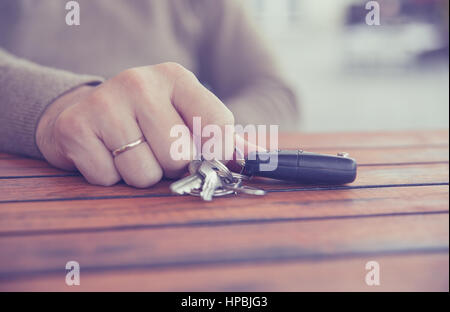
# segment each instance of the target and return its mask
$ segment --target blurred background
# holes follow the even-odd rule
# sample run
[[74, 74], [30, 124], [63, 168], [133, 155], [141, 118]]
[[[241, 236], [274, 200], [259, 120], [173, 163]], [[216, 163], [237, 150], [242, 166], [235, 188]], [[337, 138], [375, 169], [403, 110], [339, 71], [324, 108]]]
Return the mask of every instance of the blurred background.
[[366, 24], [366, 14], [371, 12], [364, 7], [368, 1], [350, 0], [246, 0], [245, 4], [248, 11], [261, 31], [268, 40], [281, 63], [282, 68], [299, 95], [301, 104], [301, 123], [298, 129], [305, 132], [428, 129], [449, 128], [449, 105], [448, 20], [449, 16], [448, 0], [379, 0], [380, 12], [380, 26], [370, 26]]

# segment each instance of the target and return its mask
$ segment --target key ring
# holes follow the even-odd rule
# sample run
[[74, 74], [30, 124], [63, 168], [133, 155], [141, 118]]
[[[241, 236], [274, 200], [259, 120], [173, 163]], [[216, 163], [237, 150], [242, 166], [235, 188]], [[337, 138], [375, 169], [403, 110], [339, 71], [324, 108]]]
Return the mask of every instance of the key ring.
[[[221, 187], [215, 190], [213, 196], [218, 197], [234, 194], [241, 193], [253, 195], [265, 195], [266, 191], [242, 185], [242, 181], [251, 179], [248, 176], [238, 173], [231, 172], [223, 163], [216, 159], [208, 160], [201, 159], [203, 160], [194, 160], [189, 163], [188, 169], [191, 175], [196, 173], [201, 165], [203, 161], [208, 161], [216, 171], [220, 178], [224, 180], [224, 182]], [[193, 189], [186, 193], [190, 195], [201, 197], [202, 188]]]
[[226, 185], [225, 188], [231, 190], [235, 191], [237, 193], [242, 193], [250, 195], [260, 195], [258, 196], [265, 195], [267, 192], [265, 190], [254, 188], [249, 186], [241, 185], [238, 186]]
[[234, 180], [232, 179], [234, 178], [231, 172], [222, 162], [217, 160], [218, 159], [213, 159], [209, 161], [216, 168], [217, 168], [219, 174], [219, 176], [221, 172], [222, 174], [221, 176], [230, 180]]
[[[220, 190], [216, 190], [213, 195], [215, 197], [219, 197], [229, 195], [236, 193], [235, 191], [230, 189], [231, 190], [222, 189]], [[197, 189], [187, 192], [187, 194], [195, 196], [200, 197], [201, 190], [200, 189]]]
[[[211, 164], [217, 169], [217, 173], [225, 178], [229, 178], [231, 176], [232, 180], [231, 181], [235, 180], [234, 179], [231, 172], [227, 167], [220, 162], [216, 160], [215, 162], [210, 161]], [[198, 170], [202, 163], [202, 160], [194, 160], [189, 163], [188, 169], [190, 173], [191, 174], [195, 174]], [[217, 189], [214, 193], [214, 197], [229, 195], [235, 193], [233, 190], [228, 190], [224, 188], [220, 188], [222, 189]], [[191, 195], [200, 197], [201, 189], [194, 189], [186, 193]], [[225, 169], [222, 167], [226, 167], [226, 171], [221, 169]]]
[[[236, 193], [236, 191], [232, 189], [227, 189], [224, 187], [216, 190], [215, 191], [213, 195], [215, 197], [219, 197], [234, 194]], [[188, 192], [187, 193], [187, 194], [200, 197], [201, 189], [194, 189]], [[239, 186], [241, 182], [241, 181], [232, 184], [234, 184], [234, 187], [239, 187]]]
[[196, 173], [202, 162], [202, 160], [194, 160], [190, 162], [188, 166], [188, 170], [191, 175]]
[[241, 180], [250, 180], [251, 177], [243, 174], [239, 173], [232, 172], [232, 175], [234, 179]]
[[[216, 170], [217, 168], [217, 173], [223, 178], [227, 179], [232, 182], [239, 179], [248, 179], [248, 178], [242, 175], [235, 173], [231, 172], [224, 164], [216, 159], [211, 159], [213, 160], [206, 160], [211, 163]], [[191, 161], [188, 167], [190, 174], [195, 174], [197, 171], [202, 162], [202, 160], [195, 160]]]

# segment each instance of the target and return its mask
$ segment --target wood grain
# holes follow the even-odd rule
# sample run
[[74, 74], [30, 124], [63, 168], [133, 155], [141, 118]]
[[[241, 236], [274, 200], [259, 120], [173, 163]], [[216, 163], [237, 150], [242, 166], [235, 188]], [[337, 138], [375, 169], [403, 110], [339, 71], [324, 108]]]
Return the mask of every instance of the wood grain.
[[[375, 150], [360, 148], [351, 150], [351, 157], [355, 158], [360, 165], [398, 164], [419, 163], [424, 164], [436, 162], [448, 162], [449, 158], [449, 148], [444, 146], [441, 146], [433, 148], [413, 147], [391, 148], [379, 148]], [[65, 176], [78, 174], [75, 172], [68, 172], [56, 169], [51, 166], [46, 162], [41, 160], [18, 158], [0, 158], [0, 179], [6, 177], [22, 177], [45, 176], [51, 176], [58, 175]], [[310, 152], [318, 152], [328, 154], [335, 154], [341, 150], [333, 149], [316, 149], [312, 148]]]
[[424, 252], [437, 251], [448, 254], [449, 232], [449, 223], [448, 214], [440, 215], [428, 215], [392, 216], [377, 218], [297, 221], [260, 224], [241, 224], [213, 226], [197, 226], [174, 228], [162, 228], [50, 235], [41, 235], [0, 238], [0, 250], [7, 251], [0, 255], [0, 279], [10, 279], [18, 276], [38, 274], [45, 272], [60, 272], [67, 261], [74, 260], [83, 265], [84, 271], [122, 270], [129, 268], [161, 268], [185, 266], [200, 266], [208, 264], [289, 260], [310, 260], [367, 255], [400, 254], [407, 252]]
[[[375, 149], [393, 147], [419, 147], [423, 148], [448, 147], [449, 143], [449, 129], [438, 129], [440, 130], [414, 131], [403, 131], [355, 132], [314, 133], [300, 133], [296, 132], [284, 133], [280, 133], [279, 140], [279, 147], [290, 148], [313, 149], [340, 149], [366, 148]], [[19, 155], [13, 155], [5, 153], [0, 153], [0, 159], [5, 158], [24, 158]]]
[[[0, 204], [12, 201], [48, 200], [81, 199], [103, 197], [111, 197], [115, 198], [123, 196], [134, 197], [143, 196], [150, 197], [171, 195], [168, 187], [170, 181], [162, 181], [152, 188], [144, 189], [137, 189], [129, 187], [123, 184], [119, 184], [112, 187], [103, 187], [90, 185], [81, 177], [58, 177], [44, 178], [14, 179], [0, 180]], [[362, 167], [358, 169], [358, 176], [355, 182], [348, 186], [352, 187], [403, 184], [446, 183], [449, 181], [448, 164], [434, 164], [428, 165], [386, 166]], [[310, 187], [282, 181], [261, 178], [259, 179], [254, 179], [249, 185], [260, 187], [267, 190], [278, 190], [287, 189], [292, 191], [305, 189]]]
[[[369, 257], [342, 259], [310, 261], [291, 261], [272, 263], [246, 263], [227, 265], [217, 265], [200, 267], [176, 268], [165, 270], [154, 270], [132, 269], [124, 271], [104, 272], [85, 272], [81, 270], [81, 286], [66, 287], [64, 272], [35, 277], [5, 281], [0, 281], [0, 291], [156, 291], [252, 291], [256, 292], [269, 291], [410, 291], [449, 291], [449, 258], [448, 254], [432, 254], [416, 255], [411, 255]], [[365, 282], [365, 263], [376, 260], [380, 265], [380, 286], [368, 286]]]
[[204, 202], [192, 196], [178, 197], [113, 199], [91, 201], [87, 200], [56, 202], [16, 203], [0, 205], [0, 236], [31, 235], [42, 233], [51, 233], [111, 230], [118, 229], [189, 225], [202, 224], [211, 226], [224, 223], [260, 222], [260, 223], [303, 219], [358, 218], [380, 216], [392, 214], [411, 214], [432, 213], [438, 211], [448, 211], [449, 199], [449, 186], [427, 187], [414, 187], [362, 189], [281, 193], [269, 193], [263, 200], [248, 196], [218, 198], [211, 202]]
[[21, 158], [0, 158], [0, 178], [9, 177], [16, 177], [39, 176], [46, 176], [59, 175], [64, 176], [78, 174], [75, 172], [69, 172], [57, 169], [53, 167], [46, 162], [41, 160]]
[[21, 157], [20, 156], [6, 153], [1, 153], [0, 151], [0, 159], [4, 159], [23, 158]]
[[[380, 290], [427, 290], [448, 291], [449, 199], [448, 130], [435, 131], [363, 133], [309, 134], [288, 133], [280, 136], [280, 146], [334, 154], [339, 151], [348, 151], [360, 164], [356, 183], [339, 187], [316, 187], [265, 179], [254, 179], [249, 184], [269, 190], [269, 194], [261, 198], [245, 196], [218, 198], [209, 204], [191, 196], [178, 197], [169, 194], [168, 180], [148, 189], [135, 189], [122, 184], [111, 187], [90, 186], [82, 177], [53, 168], [44, 162], [0, 153], [0, 290], [165, 290], [169, 291], [222, 290], [270, 291], [339, 290], [375, 291]], [[82, 286], [75, 289], [64, 286], [65, 263], [70, 260], [80, 261], [82, 274]], [[381, 266], [381, 287], [369, 288], [364, 282], [365, 264], [369, 260], [378, 260]]]
[[375, 149], [391, 147], [413, 147], [432, 148], [442, 146], [448, 147], [449, 141], [449, 129], [441, 129], [443, 130], [419, 131], [398, 131], [394, 132], [390, 131], [374, 132], [349, 132], [301, 134], [296, 132], [288, 133], [282, 133], [279, 137], [279, 146], [287, 148], [318, 149], [355, 149], [366, 148]]

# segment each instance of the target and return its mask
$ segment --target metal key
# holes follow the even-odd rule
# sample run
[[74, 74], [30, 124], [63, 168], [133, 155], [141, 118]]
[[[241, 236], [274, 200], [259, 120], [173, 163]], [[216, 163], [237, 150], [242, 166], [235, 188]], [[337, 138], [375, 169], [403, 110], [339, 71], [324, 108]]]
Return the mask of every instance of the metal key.
[[207, 201], [211, 201], [214, 194], [217, 189], [222, 188], [222, 183], [221, 179], [218, 174], [214, 169], [214, 165], [207, 161], [203, 161], [198, 169], [198, 173], [204, 177], [204, 180], [201, 193], [200, 194], [203, 200]]
[[241, 193], [253, 195], [264, 195], [266, 191], [242, 185], [242, 180], [248, 179], [248, 177], [239, 174], [233, 173], [225, 166], [217, 160], [194, 160], [188, 165], [190, 175], [183, 178], [171, 184], [170, 188], [173, 192], [181, 195], [184, 194], [188, 194], [202, 197], [203, 200], [207, 201], [211, 201], [213, 197], [229, 195], [235, 193]]
[[171, 184], [170, 187], [171, 191], [173, 192], [181, 195], [186, 194], [191, 192], [192, 190], [201, 188], [203, 181], [203, 176], [198, 173], [194, 173], [179, 180]]
[[260, 196], [268, 194], [265, 190], [243, 185], [240, 183], [233, 183], [235, 184], [227, 183], [223, 183], [223, 185], [224, 189], [231, 190], [235, 192], [240, 193], [251, 195], [255, 195]]

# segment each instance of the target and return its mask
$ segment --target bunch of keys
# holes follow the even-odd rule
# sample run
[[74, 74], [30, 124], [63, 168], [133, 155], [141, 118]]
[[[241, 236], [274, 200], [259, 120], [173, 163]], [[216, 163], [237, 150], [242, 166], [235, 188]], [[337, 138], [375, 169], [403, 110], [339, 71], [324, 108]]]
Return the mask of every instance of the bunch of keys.
[[204, 201], [211, 201], [214, 196], [223, 196], [238, 193], [243, 193], [253, 195], [264, 195], [267, 193], [263, 190], [242, 185], [243, 180], [250, 179], [246, 176], [232, 172], [220, 161], [214, 159], [212, 160], [195, 160], [189, 163], [189, 169], [190, 175], [179, 180], [171, 184], [170, 188], [172, 192], [180, 195], [184, 194], [188, 194], [201, 197]]
[[[357, 168], [356, 161], [349, 157], [347, 153], [340, 153], [335, 156], [329, 155], [305, 152], [300, 150], [290, 150], [282, 151], [272, 152], [257, 152], [238, 162], [242, 169], [240, 174], [232, 172], [222, 163], [217, 160], [194, 160], [189, 165], [190, 175], [171, 184], [170, 188], [172, 192], [179, 194], [188, 194], [200, 197], [204, 200], [209, 201], [215, 196], [223, 196], [235, 193], [242, 193], [254, 195], [265, 195], [266, 191], [243, 185], [241, 181], [248, 180], [252, 176], [259, 176], [281, 180], [292, 181], [300, 184], [319, 185], [339, 185], [353, 182], [356, 178]], [[268, 163], [272, 156], [276, 156], [277, 164], [273, 171], [261, 170], [262, 164]]]

